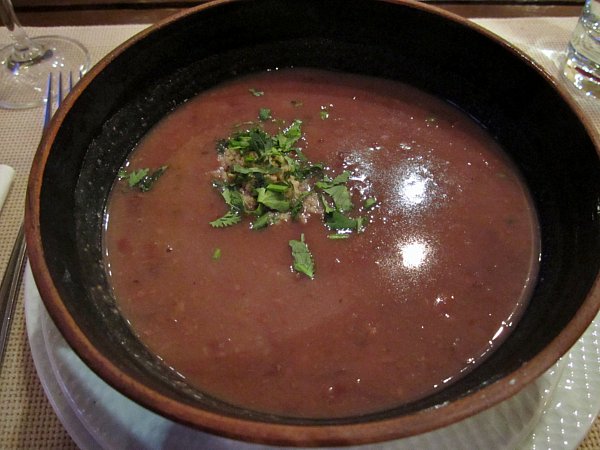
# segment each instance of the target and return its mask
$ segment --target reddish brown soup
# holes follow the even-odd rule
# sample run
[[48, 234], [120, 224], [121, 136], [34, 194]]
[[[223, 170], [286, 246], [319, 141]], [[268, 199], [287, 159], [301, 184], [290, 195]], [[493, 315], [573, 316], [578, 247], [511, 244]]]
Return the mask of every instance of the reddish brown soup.
[[[380, 79], [303, 69], [291, 69], [256, 74], [223, 84], [187, 102], [158, 124], [131, 155], [127, 168], [169, 166], [151, 190], [142, 194], [117, 181], [109, 200], [105, 238], [106, 261], [118, 306], [143, 343], [196, 387], [220, 399], [255, 410], [300, 417], [339, 417], [378, 411], [421, 398], [457, 380], [487, 357], [506, 337], [520, 317], [535, 277], [539, 252], [537, 219], [525, 186], [501, 150], [477, 123], [450, 105], [406, 85]], [[234, 125], [256, 120], [259, 109], [266, 107], [288, 124], [296, 118], [303, 121], [301, 147], [309, 160], [324, 162], [333, 175], [350, 170], [353, 196], [378, 198], [362, 232], [342, 240], [332, 240], [319, 215], [311, 216], [307, 223], [289, 222], [251, 231], [248, 221], [218, 230], [208, 224], [228, 210], [213, 185], [213, 173], [218, 167], [216, 141], [231, 135]], [[293, 270], [288, 240], [298, 240], [303, 233], [317, 268], [314, 280]]]

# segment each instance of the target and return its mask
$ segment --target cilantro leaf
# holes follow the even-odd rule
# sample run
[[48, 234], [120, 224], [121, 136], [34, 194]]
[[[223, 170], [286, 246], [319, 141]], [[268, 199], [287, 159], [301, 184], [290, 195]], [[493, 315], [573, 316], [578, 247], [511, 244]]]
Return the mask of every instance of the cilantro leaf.
[[259, 116], [259, 120], [264, 121], [268, 120], [272, 118], [271, 111], [269, 108], [260, 108], [258, 118]]
[[343, 173], [335, 177], [332, 182], [333, 185], [336, 185], [349, 182], [350, 175], [351, 175], [349, 171], [344, 171]]
[[337, 230], [348, 230], [357, 229], [358, 223], [357, 219], [350, 218], [340, 212], [336, 210], [326, 215], [326, 224], [330, 229]]
[[212, 259], [215, 260], [219, 260], [221, 257], [221, 249], [219, 248], [215, 248], [214, 253], [213, 251]]
[[365, 200], [363, 205], [365, 209], [369, 209], [376, 205], [377, 203], [377, 199], [372, 197], [370, 198], [368, 198]]
[[262, 204], [270, 208], [279, 212], [288, 212], [290, 208], [290, 202], [287, 200], [285, 200], [282, 194], [277, 192], [269, 191], [264, 188], [258, 188], [256, 190], [258, 194], [257, 198], [257, 202]]
[[299, 198], [294, 200], [291, 202], [290, 211], [292, 219], [296, 220], [302, 212], [304, 210], [304, 206], [303, 202], [304, 198], [308, 196], [310, 194], [308, 193], [303, 193]]
[[341, 212], [344, 212], [352, 209], [352, 203], [349, 191], [345, 185], [340, 184], [324, 189], [324, 191], [331, 196], [337, 209]]
[[308, 276], [309, 278], [313, 279], [315, 272], [313, 257], [304, 239], [304, 234], [301, 234], [301, 241], [293, 240], [288, 241], [291, 248], [293, 260], [293, 269]]
[[263, 214], [254, 221], [251, 226], [253, 230], [257, 230], [263, 228], [264, 228], [272, 224], [275, 219], [275, 215], [270, 212], [268, 212]]
[[304, 155], [300, 153], [301, 157], [301, 161], [306, 164], [301, 165], [295, 172], [298, 179], [305, 179], [309, 178], [318, 173], [324, 171], [324, 166], [320, 163], [314, 164], [310, 164]]
[[331, 212], [335, 211], [335, 208], [331, 206], [323, 194], [320, 197], [322, 205], [323, 205], [323, 209], [326, 214], [333, 213]]
[[298, 119], [295, 119], [285, 132], [285, 135], [290, 139], [294, 139], [292, 140], [296, 141], [300, 139], [302, 135], [301, 130], [302, 121]]
[[258, 152], [259, 154], [264, 151], [269, 149], [272, 145], [270, 137], [267, 133], [257, 127], [249, 131], [249, 150]]
[[246, 131], [239, 131], [233, 134], [226, 142], [226, 149], [237, 150], [243, 155], [247, 154], [249, 152], [256, 152], [261, 153], [272, 146], [272, 142], [268, 133], [258, 127], [255, 127]]
[[240, 192], [236, 190], [228, 188], [226, 188], [222, 191], [222, 195], [227, 205], [229, 205], [231, 209], [240, 210], [244, 209], [244, 204], [242, 196]]
[[127, 180], [129, 187], [133, 187], [137, 185], [148, 173], [149, 172], [149, 168], [145, 168], [143, 169], [135, 170], [128, 174], [127, 179]]
[[134, 170], [128, 173], [125, 169], [121, 169], [118, 174], [118, 178], [126, 180], [130, 188], [137, 188], [143, 192], [147, 192], [153, 187], [155, 182], [160, 178], [167, 168], [166, 164], [151, 172], [149, 168], [145, 168], [137, 170]]
[[213, 221], [209, 222], [210, 225], [215, 228], [222, 228], [226, 227], [231, 226], [240, 222], [242, 217], [234, 211], [229, 210], [226, 214], [219, 218]]
[[295, 119], [289, 127], [282, 132], [278, 133], [275, 138], [282, 152], [288, 152], [292, 150], [295, 143], [300, 139], [302, 134], [301, 129], [302, 121]]
[[[333, 179], [326, 177], [322, 180], [316, 183], [315, 187], [321, 189], [333, 199], [335, 206], [341, 213], [352, 209], [352, 203], [350, 193], [346, 185], [350, 178], [350, 171], [345, 171]], [[323, 197], [322, 199], [326, 213], [331, 212], [331, 208]]]
[[348, 182], [350, 177], [350, 171], [344, 171], [343, 173], [335, 177], [333, 180], [327, 177], [325, 177], [320, 181], [315, 184], [315, 186], [321, 189], [326, 189], [334, 186], [343, 184]]

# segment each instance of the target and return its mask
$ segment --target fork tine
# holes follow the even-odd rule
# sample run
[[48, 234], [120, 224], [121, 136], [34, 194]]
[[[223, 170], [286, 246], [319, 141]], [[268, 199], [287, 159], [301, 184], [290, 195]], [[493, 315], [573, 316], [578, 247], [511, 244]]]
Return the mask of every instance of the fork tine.
[[62, 76], [62, 72], [58, 72], [57, 89], [57, 98], [56, 105], [57, 109], [61, 105], [63, 98], [63, 87]]
[[45, 105], [43, 123], [43, 127], [46, 128], [50, 122], [52, 115], [52, 81], [53, 77], [51, 72], [48, 77], [45, 97], [46, 101]]
[[[50, 73], [48, 76], [45, 95], [45, 104], [43, 122], [44, 129], [48, 126], [55, 110], [59, 108], [67, 94], [69, 94], [73, 88], [74, 84], [81, 79], [83, 75], [81, 71], [79, 71], [79, 77], [75, 80], [72, 72], [69, 72], [66, 81], [66, 88], [64, 85], [62, 72], [58, 72], [57, 74]], [[54, 90], [56, 90], [56, 95], [54, 95]]]

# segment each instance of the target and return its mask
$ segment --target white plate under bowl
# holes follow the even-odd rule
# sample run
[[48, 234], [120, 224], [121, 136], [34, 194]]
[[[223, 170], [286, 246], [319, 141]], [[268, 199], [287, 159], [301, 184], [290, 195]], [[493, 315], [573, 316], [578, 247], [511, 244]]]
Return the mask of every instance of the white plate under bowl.
[[[35, 285], [28, 265], [25, 275], [25, 311], [28, 336], [38, 376], [55, 412], [78, 446], [84, 450], [125, 448], [148, 449], [243, 449], [276, 448], [236, 441], [201, 432], [166, 419], [142, 407], [116, 391], [97, 376], [85, 365], [68, 345], [48, 315]], [[364, 450], [411, 449], [482, 449], [486, 450], [576, 448], [587, 432], [600, 411], [600, 314], [571, 351], [539, 379], [512, 398], [482, 413], [451, 426], [418, 436], [382, 443], [350, 448]]]

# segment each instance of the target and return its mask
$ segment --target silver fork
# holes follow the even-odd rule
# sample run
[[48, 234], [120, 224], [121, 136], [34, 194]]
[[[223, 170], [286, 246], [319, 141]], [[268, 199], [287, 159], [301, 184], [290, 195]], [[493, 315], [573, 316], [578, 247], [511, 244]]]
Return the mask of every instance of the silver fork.
[[[1, 370], [11, 326], [14, 315], [16, 301], [18, 297], [21, 282], [26, 258], [26, 246], [23, 223], [21, 223], [18, 234], [9, 259], [0, 287], [0, 372]], [[54, 112], [60, 105], [65, 95], [72, 90], [74, 82], [72, 73], [69, 73], [66, 89], [63, 86], [63, 80], [62, 73], [60, 71], [56, 77], [56, 97], [53, 92], [53, 76], [51, 73], [48, 78], [45, 96], [45, 103], [43, 119], [43, 129], [47, 127]], [[79, 79], [83, 75], [80, 72]]]

